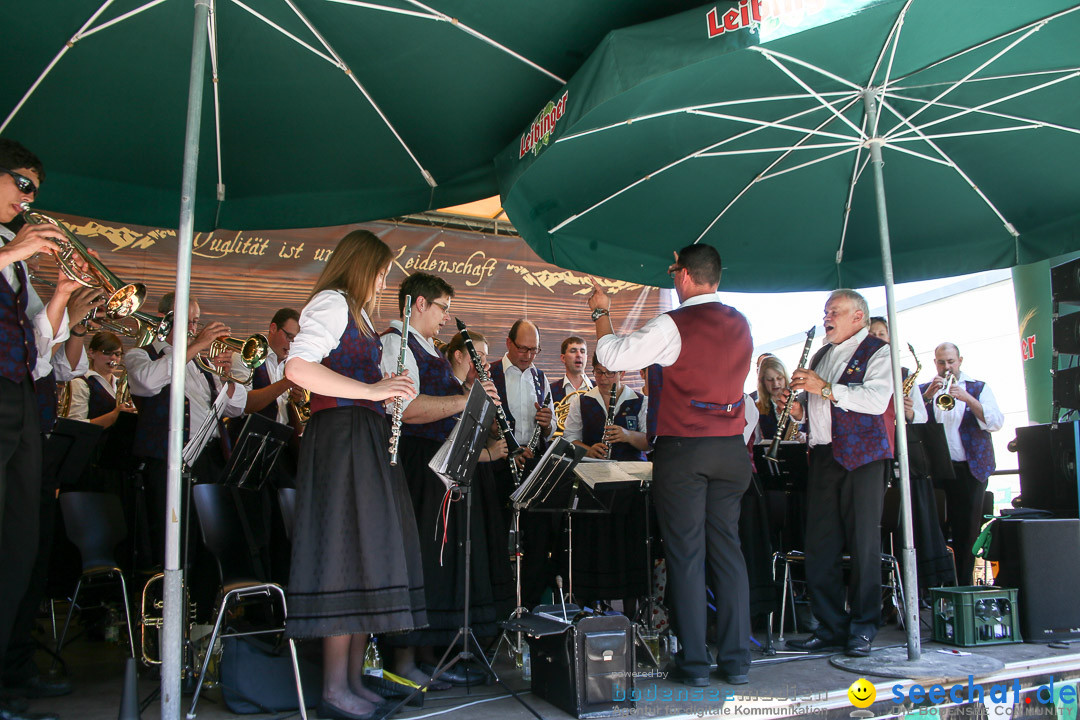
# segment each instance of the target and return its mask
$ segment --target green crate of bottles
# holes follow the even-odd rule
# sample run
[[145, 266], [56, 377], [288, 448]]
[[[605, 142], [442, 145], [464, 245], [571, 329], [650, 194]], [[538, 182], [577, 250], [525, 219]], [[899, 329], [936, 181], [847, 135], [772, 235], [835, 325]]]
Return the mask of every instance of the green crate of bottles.
[[963, 647], [1016, 643], [1022, 642], [1019, 627], [1019, 618], [1016, 589], [990, 586], [937, 587], [931, 589], [933, 620], [933, 637], [935, 641]]

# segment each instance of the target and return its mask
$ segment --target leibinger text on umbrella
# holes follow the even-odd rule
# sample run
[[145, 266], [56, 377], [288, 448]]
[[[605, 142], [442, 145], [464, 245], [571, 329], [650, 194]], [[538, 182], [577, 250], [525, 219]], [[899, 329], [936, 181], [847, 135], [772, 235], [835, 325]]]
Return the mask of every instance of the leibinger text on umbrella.
[[825, 0], [746, 0], [740, 0], [737, 6], [731, 8], [721, 14], [717, 7], [710, 9], [706, 14], [708, 37], [713, 38], [745, 28], [753, 28], [765, 20], [773, 19], [790, 22], [799, 22], [803, 16], [817, 13], [824, 9]]
[[532, 151], [534, 155], [538, 154], [542, 146], [547, 145], [551, 134], [554, 130], [558, 121], [564, 116], [569, 92], [565, 92], [557, 102], [549, 102], [544, 109], [533, 122], [528, 132], [520, 138], [519, 159], [523, 158], [527, 152]]

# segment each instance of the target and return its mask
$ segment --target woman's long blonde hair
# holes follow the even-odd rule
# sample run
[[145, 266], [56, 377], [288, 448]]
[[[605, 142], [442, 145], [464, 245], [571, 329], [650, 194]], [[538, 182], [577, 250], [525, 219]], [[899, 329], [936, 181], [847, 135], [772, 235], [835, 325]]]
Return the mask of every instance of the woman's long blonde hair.
[[308, 300], [324, 290], [339, 290], [344, 292], [352, 315], [361, 333], [371, 336], [373, 331], [362, 319], [361, 312], [366, 311], [370, 317], [373, 313], [377, 300], [376, 284], [379, 275], [391, 262], [393, 255], [387, 244], [368, 230], [354, 230], [340, 240], [314, 286]]
[[757, 405], [758, 409], [762, 415], [767, 414], [772, 410], [772, 397], [767, 388], [764, 381], [764, 373], [770, 369], [777, 371], [783, 376], [786, 385], [790, 384], [790, 379], [783, 363], [776, 356], [769, 356], [763, 360], [758, 372], [758, 379], [757, 386], [758, 392]]

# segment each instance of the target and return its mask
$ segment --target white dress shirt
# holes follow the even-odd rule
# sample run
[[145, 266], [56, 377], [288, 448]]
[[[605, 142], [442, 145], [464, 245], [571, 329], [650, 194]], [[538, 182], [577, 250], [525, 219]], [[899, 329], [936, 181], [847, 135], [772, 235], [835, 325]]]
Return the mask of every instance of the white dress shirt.
[[567, 375], [564, 375], [559, 383], [564, 392], [564, 397], [576, 392], [580, 389], [588, 390], [593, 388], [593, 385], [587, 373], [582, 375], [582, 384], [581, 388], [575, 388]]
[[[61, 318], [60, 327], [54, 331], [48, 318], [45, 306], [31, 283], [27, 282], [27, 315], [33, 326], [37, 356], [33, 366], [32, 379], [36, 380], [46, 376], [53, 370], [50, 360], [53, 346], [67, 340], [69, 336], [69, 320], [66, 307]], [[12, 290], [18, 295], [22, 286], [18, 279], [15, 268], [15, 263], [11, 263], [0, 271]], [[5, 226], [0, 225], [0, 248], [16, 236]], [[28, 271], [25, 262], [17, 261], [28, 275]]]
[[70, 381], [70, 405], [68, 418], [83, 421], [89, 421], [88, 413], [89, 409], [88, 405], [91, 392], [89, 385], [91, 377], [95, 377], [111, 396], [115, 397], [115, 376], [107, 378], [90, 369], [84, 376]]
[[[350, 310], [344, 294], [336, 290], [324, 290], [313, 297], [302, 310], [300, 320], [300, 329], [290, 346], [289, 358], [299, 358], [315, 363], [321, 363], [338, 345], [348, 325]], [[362, 319], [374, 335], [374, 328], [366, 312], [362, 311]]]
[[[384, 376], [391, 376], [398, 372], [398, 364], [402, 338], [397, 334], [388, 332], [381, 336], [382, 355], [380, 365]], [[406, 345], [405, 366], [409, 376], [415, 384], [418, 394], [423, 393], [419, 369], [411, 347]], [[410, 324], [409, 332], [411, 337], [415, 338], [427, 354], [433, 357], [441, 357], [441, 353], [436, 349], [432, 341], [425, 338]], [[390, 322], [390, 327], [397, 330], [399, 334], [402, 328], [402, 321], [397, 320]], [[413, 399], [403, 399], [402, 411], [410, 405]]]
[[85, 376], [89, 371], [89, 366], [88, 357], [84, 347], [80, 348], [80, 357], [77, 366], [72, 368], [63, 345], [61, 345], [51, 358], [51, 368], [54, 373], [54, 379], [58, 382], [63, 382], [72, 380], [78, 377]]
[[[878, 349], [868, 360], [865, 376], [861, 385], [846, 386], [837, 384], [842, 374], [858, 347], [868, 334], [868, 330], [864, 328], [853, 336], [838, 344], [832, 345], [815, 368], [815, 372], [827, 382], [832, 383], [832, 391], [836, 407], [842, 411], [853, 411], [876, 416], [884, 413], [893, 394], [890, 348], [887, 344]], [[807, 394], [810, 415], [809, 436], [810, 447], [832, 443], [831, 422], [831, 402], [817, 394]]]
[[[152, 361], [144, 348], [136, 348], [125, 354], [125, 364], [128, 374], [130, 390], [133, 396], [150, 397], [156, 395], [171, 382], [173, 359], [173, 346], [163, 341], [153, 341], [154, 349], [164, 353], [157, 361]], [[211, 405], [221, 390], [222, 382], [218, 375], [212, 375], [214, 388], [212, 396], [208, 382], [201, 368], [193, 360], [186, 365], [185, 384], [185, 396], [188, 400], [189, 418], [189, 431], [193, 433], [200, 428], [206, 419]], [[235, 383], [232, 397], [226, 396], [224, 417], [238, 417], [244, 413], [247, 396], [247, 387]], [[217, 437], [218, 431], [216, 423], [212, 428], [209, 437]]]
[[[524, 447], [531, 439], [535, 424], [537, 396], [536, 387], [537, 369], [532, 365], [523, 372], [509, 360], [508, 355], [504, 354], [502, 364], [505, 380], [508, 409], [514, 420], [514, 438]], [[546, 406], [553, 410], [549, 387], [541, 387], [541, 394], [546, 397]], [[553, 417], [547, 433], [547, 438], [553, 434], [556, 424]]]
[[[601, 407], [606, 407], [606, 399], [602, 397], [598, 387], [593, 387], [585, 393], [574, 395], [570, 400], [566, 422], [563, 435], [567, 440], [583, 442], [583, 421], [581, 411], [581, 397], [591, 397], [600, 403]], [[625, 402], [633, 400], [636, 396], [635, 391], [624, 384], [616, 401], [615, 409], [616, 415]], [[637, 424], [636, 431], [645, 432], [648, 403], [648, 397], [645, 396], [637, 416]]]
[[744, 394], [743, 399], [745, 425], [743, 431], [744, 444], [749, 444], [752, 438], [756, 439], [755, 434], [758, 430], [758, 426], [760, 417], [760, 413], [753, 399], [748, 394]]
[[[267, 372], [270, 384], [273, 384], [280, 381], [284, 378], [284, 367], [285, 363], [279, 360], [275, 352], [269, 352], [264, 365]], [[288, 404], [289, 392], [287, 391], [276, 397], [275, 402], [277, 409], [277, 422], [284, 424], [288, 424]], [[234, 368], [237, 363], [236, 358], [234, 358]]]
[[[936, 400], [942, 393], [943, 387], [936, 392], [932, 401], [936, 420], [943, 425], [952, 461], [963, 462], [967, 460], [966, 453], [962, 445], [959, 433], [959, 428], [968, 405], [957, 398], [953, 408], [946, 412], [937, 407]], [[983, 409], [984, 421], [976, 420], [980, 429], [990, 432], [995, 432], [1003, 428], [1004, 418], [989, 384], [985, 384], [978, 399]], [[962, 371], [956, 381], [960, 382], [976, 380]]]
[[[600, 363], [610, 371], [636, 371], [654, 364], [666, 367], [673, 365], [678, 359], [681, 353], [681, 336], [675, 322], [667, 312], [650, 320], [640, 329], [625, 336], [610, 334], [599, 339], [596, 348], [596, 356]], [[719, 296], [714, 292], [688, 298], [680, 307], [687, 307], [712, 302], [720, 302]]]

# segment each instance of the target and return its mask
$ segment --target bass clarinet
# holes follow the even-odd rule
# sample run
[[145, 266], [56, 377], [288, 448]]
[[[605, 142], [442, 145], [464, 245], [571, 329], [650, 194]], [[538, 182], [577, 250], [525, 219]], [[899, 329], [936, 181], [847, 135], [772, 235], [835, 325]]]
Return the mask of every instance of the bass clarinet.
[[[398, 396], [393, 399], [390, 442], [389, 447], [391, 467], [397, 465], [398, 457], [398, 448], [401, 434], [402, 418], [404, 407], [404, 400], [402, 396]], [[401, 375], [406, 371], [406, 361], [408, 346], [409, 329], [411, 314], [411, 295], [406, 295], [404, 303], [401, 343], [396, 374]]]
[[[615, 382], [612, 386], [609, 397], [609, 402], [605, 424], [605, 434], [606, 432], [606, 427], [614, 424], [617, 400], [618, 398], [618, 382]], [[612, 455], [612, 443], [605, 441], [606, 449], [606, 459], [611, 459]]]
[[[777, 426], [774, 437], [765, 455], [766, 459], [772, 462], [777, 462], [777, 455], [780, 443], [788, 430], [787, 425], [789, 421], [794, 422], [790, 417], [790, 409], [794, 398], [789, 396], [788, 401], [777, 420]], [[797, 369], [805, 368], [816, 331], [816, 325], [808, 331], [801, 358]]]

